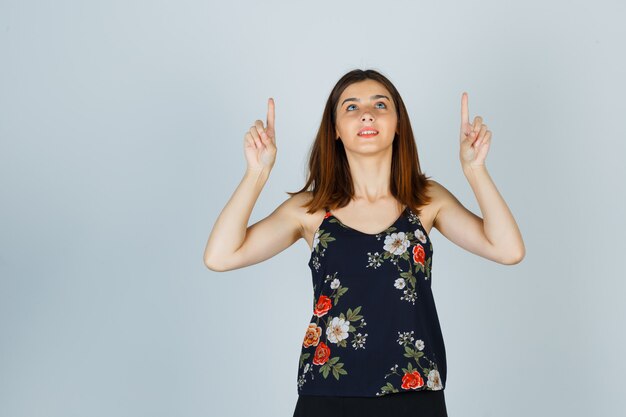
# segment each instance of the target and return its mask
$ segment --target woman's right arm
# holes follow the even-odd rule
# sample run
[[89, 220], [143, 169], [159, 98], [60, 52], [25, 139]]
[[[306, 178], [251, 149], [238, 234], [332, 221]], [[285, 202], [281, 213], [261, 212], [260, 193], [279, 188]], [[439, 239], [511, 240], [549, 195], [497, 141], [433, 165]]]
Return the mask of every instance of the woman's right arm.
[[274, 103], [272, 98], [268, 99], [267, 130], [263, 126], [263, 122], [258, 119], [246, 134], [244, 140], [244, 149], [247, 161], [247, 168], [244, 177], [217, 219], [210, 234], [204, 253], [204, 263], [210, 269], [216, 271], [227, 271], [255, 264], [270, 258], [288, 247], [302, 236], [302, 229], [298, 214], [298, 199], [290, 198], [283, 203], [267, 217], [251, 226], [247, 227], [252, 210], [269, 176], [274, 164], [276, 153], [274, 119]]

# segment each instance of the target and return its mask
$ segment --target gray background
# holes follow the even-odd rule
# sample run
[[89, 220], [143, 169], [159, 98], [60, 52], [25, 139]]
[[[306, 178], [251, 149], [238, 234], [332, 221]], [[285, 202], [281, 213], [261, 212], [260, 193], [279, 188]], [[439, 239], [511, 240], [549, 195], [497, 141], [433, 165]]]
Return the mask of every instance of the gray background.
[[303, 239], [269, 261], [221, 274], [204, 268], [202, 257], [208, 233], [244, 173], [243, 135], [257, 118], [265, 119], [267, 97], [276, 98], [277, 163], [253, 211], [249, 224], [259, 221], [303, 184], [306, 160], [328, 93], [341, 75], [354, 68], [374, 68], [388, 76], [401, 92], [410, 113], [424, 171], [452, 191], [467, 208], [480, 215], [476, 200], [460, 168], [458, 150], [461, 92], [468, 91], [470, 118], [480, 114], [494, 135], [486, 166], [522, 230], [527, 252], [521, 265], [502, 266], [460, 249], [433, 229], [435, 294], [448, 354], [447, 406], [450, 416], [614, 416], [624, 413], [624, 245], [625, 69], [624, 49], [626, 9], [623, 2], [427, 2], [243, 2], [159, 1], [1, 1], [0, 6], [0, 416], [290, 416], [297, 398], [296, 379], [301, 342], [309, 319], [312, 289], [307, 246]]

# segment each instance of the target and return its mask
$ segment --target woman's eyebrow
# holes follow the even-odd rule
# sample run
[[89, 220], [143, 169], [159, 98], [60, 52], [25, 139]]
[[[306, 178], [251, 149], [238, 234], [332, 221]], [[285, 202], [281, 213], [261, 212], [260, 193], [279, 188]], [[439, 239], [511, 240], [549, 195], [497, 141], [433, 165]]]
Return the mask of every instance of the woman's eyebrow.
[[[387, 96], [378, 94], [379, 95], [373, 95], [369, 98], [372, 100], [379, 98], [384, 98], [390, 101], [390, 100]], [[350, 101], [356, 101], [360, 102], [361, 100], [357, 98], [346, 98], [341, 104], [342, 107], [344, 103]]]

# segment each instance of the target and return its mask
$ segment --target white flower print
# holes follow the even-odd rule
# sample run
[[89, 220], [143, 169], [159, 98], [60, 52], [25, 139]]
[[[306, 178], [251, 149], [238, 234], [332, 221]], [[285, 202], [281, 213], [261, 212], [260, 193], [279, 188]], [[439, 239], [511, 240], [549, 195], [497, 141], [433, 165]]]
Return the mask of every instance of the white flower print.
[[375, 269], [380, 266], [381, 266], [382, 255], [377, 252], [373, 254], [370, 252], [367, 253], [368, 257], [368, 265], [365, 267], [372, 267]]
[[405, 278], [400, 278], [396, 279], [394, 284], [395, 288], [399, 289], [403, 289], [405, 287], [406, 283], [404, 279]]
[[319, 261], [319, 257], [315, 256], [312, 261], [312, 264], [315, 270], [318, 271], [321, 265]]
[[424, 349], [424, 344], [423, 340], [419, 339], [421, 340], [417, 340], [415, 343], [416, 348], [421, 351]]
[[432, 390], [439, 390], [443, 389], [443, 388], [439, 372], [435, 369], [433, 369], [429, 372], [428, 377], [427, 386]]
[[410, 288], [408, 288], [404, 290], [403, 294], [404, 294], [400, 299], [405, 301], [410, 302], [414, 305], [417, 298], [417, 295], [415, 290]]
[[365, 333], [363, 336], [360, 332], [355, 337], [353, 341], [352, 346], [356, 349], [361, 348], [365, 348], [364, 344], [365, 344], [367, 335], [369, 334]]
[[399, 232], [395, 233], [392, 233], [386, 236], [385, 239], [383, 249], [395, 255], [402, 255], [407, 249], [411, 245], [410, 241], [407, 237], [404, 232]]
[[315, 233], [313, 240], [313, 249], [314, 251], [319, 242], [319, 231], [318, 229]]
[[310, 364], [308, 363], [307, 362], [304, 368], [304, 372], [303, 370], [304, 373], [308, 372], [308, 371]]
[[340, 286], [340, 282], [339, 279], [335, 278], [331, 283], [330, 285], [331, 289], [336, 289]]
[[350, 322], [343, 319], [339, 317], [334, 317], [327, 328], [326, 333], [329, 341], [333, 343], [337, 343], [347, 338]]
[[415, 230], [414, 234], [417, 239], [423, 244], [425, 244], [427, 240], [426, 237], [425, 233], [419, 228]]
[[415, 331], [411, 331], [409, 332], [398, 332], [399, 337], [397, 341], [400, 345], [405, 345], [408, 343], [412, 342], [414, 339], [413, 335]]
[[312, 252], [312, 257], [311, 262], [314, 269], [315, 269], [318, 273], [321, 266], [321, 258], [324, 257], [326, 249], [324, 248], [323, 248], [317, 252], [316, 253], [315, 248]]

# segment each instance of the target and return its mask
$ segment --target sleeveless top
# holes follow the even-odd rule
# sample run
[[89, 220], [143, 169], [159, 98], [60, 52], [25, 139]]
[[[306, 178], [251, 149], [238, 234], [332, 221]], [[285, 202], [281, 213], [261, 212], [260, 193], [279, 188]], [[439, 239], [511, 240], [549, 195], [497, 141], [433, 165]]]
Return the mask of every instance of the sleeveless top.
[[446, 380], [446, 353], [431, 286], [433, 246], [418, 216], [407, 206], [397, 220], [385, 230], [376, 234], [368, 234], [345, 225], [328, 210], [315, 233], [309, 263], [313, 284], [313, 313], [305, 333], [299, 361], [297, 383], [298, 395], [350, 396], [371, 397], [409, 391], [444, 390]]

